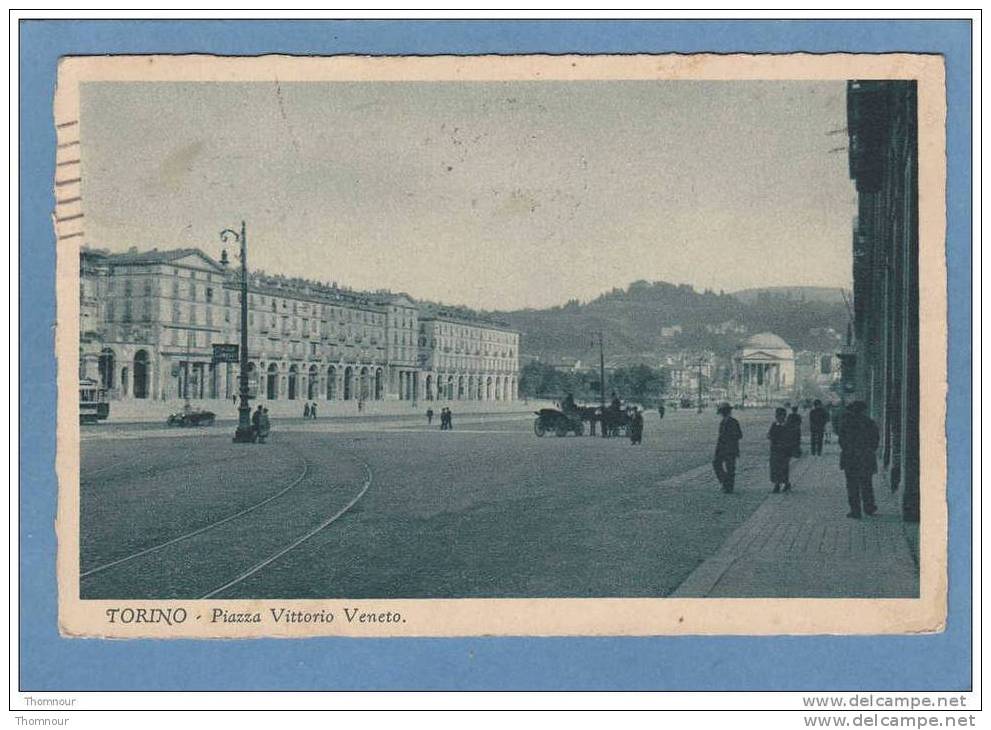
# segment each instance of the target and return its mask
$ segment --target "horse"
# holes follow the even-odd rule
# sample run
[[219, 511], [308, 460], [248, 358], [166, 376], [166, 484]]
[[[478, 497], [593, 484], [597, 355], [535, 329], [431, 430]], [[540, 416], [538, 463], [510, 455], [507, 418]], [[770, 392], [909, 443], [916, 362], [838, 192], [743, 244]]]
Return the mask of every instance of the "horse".
[[589, 435], [594, 437], [596, 434], [596, 424], [600, 421], [599, 408], [588, 406], [582, 406], [578, 408], [578, 414], [581, 420], [589, 424]]
[[613, 436], [626, 435], [632, 422], [631, 416], [626, 411], [610, 407], [601, 410], [600, 421], [602, 425], [602, 434], [604, 437]]

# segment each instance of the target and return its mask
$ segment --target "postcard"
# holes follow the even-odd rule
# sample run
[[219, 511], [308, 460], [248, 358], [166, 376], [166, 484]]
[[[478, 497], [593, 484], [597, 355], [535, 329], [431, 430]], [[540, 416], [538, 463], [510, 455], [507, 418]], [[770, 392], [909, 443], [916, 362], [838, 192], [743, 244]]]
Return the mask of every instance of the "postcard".
[[59, 621], [64, 636], [132, 638], [890, 634], [941, 631], [946, 620], [947, 560], [945, 400], [947, 376], [945, 89], [942, 57], [907, 54], [333, 57], [108, 56], [63, 58], [55, 100], [57, 277]]

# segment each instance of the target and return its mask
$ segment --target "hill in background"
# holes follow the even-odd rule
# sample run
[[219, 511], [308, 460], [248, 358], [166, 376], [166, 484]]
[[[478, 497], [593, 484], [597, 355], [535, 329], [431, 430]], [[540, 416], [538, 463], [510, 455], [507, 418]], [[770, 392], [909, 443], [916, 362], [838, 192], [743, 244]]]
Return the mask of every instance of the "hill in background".
[[797, 351], [834, 352], [841, 344], [849, 316], [840, 290], [811, 287], [784, 287], [733, 293], [696, 291], [693, 287], [662, 282], [636, 281], [626, 289], [614, 289], [586, 303], [573, 300], [564, 305], [539, 310], [529, 309], [488, 313], [522, 333], [522, 355], [550, 362], [566, 362], [578, 360], [591, 365], [597, 363], [598, 354], [590, 335], [600, 330], [605, 332], [607, 361], [611, 367], [643, 363], [656, 366], [664, 356], [690, 350], [710, 350], [727, 357], [744, 338], [757, 332], [770, 331], [782, 337]]
[[848, 300], [852, 298], [852, 294], [847, 290], [835, 287], [797, 286], [782, 286], [778, 287], [752, 288], [733, 292], [733, 296], [745, 303], [752, 303], [761, 298], [784, 299], [800, 301], [844, 304], [844, 292]]

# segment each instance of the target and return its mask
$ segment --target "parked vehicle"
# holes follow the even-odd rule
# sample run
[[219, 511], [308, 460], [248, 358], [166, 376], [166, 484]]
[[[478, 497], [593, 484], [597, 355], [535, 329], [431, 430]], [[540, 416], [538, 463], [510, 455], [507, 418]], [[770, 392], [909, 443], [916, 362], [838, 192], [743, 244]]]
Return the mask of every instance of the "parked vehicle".
[[572, 433], [583, 436], [584, 424], [578, 411], [573, 414], [566, 414], [560, 410], [549, 408], [545, 408], [535, 412], [537, 417], [534, 423], [534, 432], [538, 437], [542, 437], [549, 432], [554, 432], [557, 436], [562, 437]]
[[209, 426], [214, 424], [216, 416], [213, 412], [186, 405], [182, 411], [170, 415], [167, 420], [167, 426], [174, 426], [183, 427], [192, 426]]

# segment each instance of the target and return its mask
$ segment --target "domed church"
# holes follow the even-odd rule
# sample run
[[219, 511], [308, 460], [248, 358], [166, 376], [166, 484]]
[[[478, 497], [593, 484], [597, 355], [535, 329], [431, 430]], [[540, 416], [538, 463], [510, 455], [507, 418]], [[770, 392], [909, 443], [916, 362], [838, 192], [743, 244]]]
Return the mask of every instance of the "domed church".
[[780, 400], [790, 398], [794, 391], [795, 371], [795, 356], [793, 348], [780, 337], [770, 332], [763, 332], [754, 335], [745, 340], [736, 350], [733, 357], [733, 394], [737, 402], [743, 405], [767, 405]]

